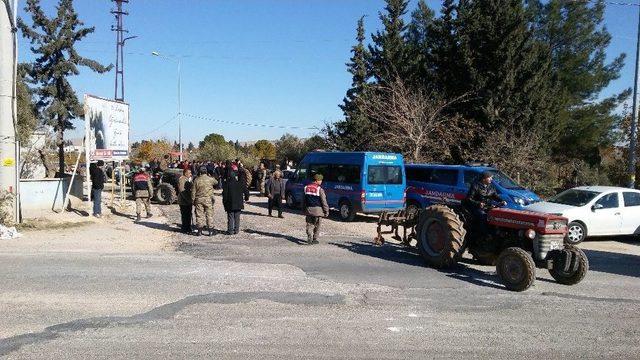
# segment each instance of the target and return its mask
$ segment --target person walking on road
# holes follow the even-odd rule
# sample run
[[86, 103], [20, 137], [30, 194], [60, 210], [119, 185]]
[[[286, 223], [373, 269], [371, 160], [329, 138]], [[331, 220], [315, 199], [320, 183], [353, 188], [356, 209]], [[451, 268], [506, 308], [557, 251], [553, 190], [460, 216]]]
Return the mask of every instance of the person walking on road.
[[133, 183], [133, 191], [136, 201], [136, 221], [140, 221], [142, 208], [144, 206], [146, 213], [147, 218], [151, 218], [153, 216], [151, 212], [150, 205], [150, 199], [153, 195], [153, 186], [149, 175], [144, 168], [139, 168], [138, 173], [134, 176]]
[[95, 164], [90, 164], [90, 179], [92, 184], [91, 193], [91, 198], [93, 202], [93, 215], [97, 218], [101, 218], [101, 201], [102, 193], [106, 179], [106, 175], [104, 171], [104, 161], [100, 160]]
[[214, 199], [214, 187], [219, 183], [216, 179], [208, 175], [206, 166], [202, 166], [199, 170], [199, 176], [193, 181], [191, 197], [193, 205], [195, 206], [196, 221], [197, 229], [197, 236], [201, 235], [206, 222], [209, 236], [213, 235], [213, 219], [214, 211], [213, 207]]
[[265, 196], [265, 188], [267, 177], [267, 171], [265, 167], [264, 163], [260, 163], [256, 176], [257, 180], [257, 184], [258, 192], [259, 190], [261, 196]]
[[180, 207], [181, 215], [181, 232], [185, 234], [192, 234], [192, 214], [193, 210], [192, 189], [192, 175], [191, 171], [188, 167], [183, 170], [183, 174], [178, 181], [178, 203]]
[[223, 202], [224, 208], [227, 213], [227, 235], [235, 235], [239, 233], [240, 223], [240, 216], [241, 212], [244, 208], [244, 190], [246, 187], [244, 183], [240, 181], [240, 177], [238, 175], [238, 168], [234, 163], [227, 172], [226, 179], [223, 185]]
[[306, 218], [306, 229], [308, 244], [318, 244], [318, 237], [320, 232], [321, 218], [329, 216], [329, 208], [324, 190], [322, 189], [321, 185], [323, 181], [323, 174], [318, 174], [314, 175], [314, 180], [315, 181], [304, 187], [303, 207]]
[[282, 211], [282, 199], [284, 198], [285, 190], [285, 183], [282, 178], [282, 174], [279, 170], [274, 172], [272, 179], [271, 178], [266, 187], [266, 194], [268, 198], [268, 213], [270, 217], [272, 217], [273, 208], [277, 209], [279, 218], [283, 218]]

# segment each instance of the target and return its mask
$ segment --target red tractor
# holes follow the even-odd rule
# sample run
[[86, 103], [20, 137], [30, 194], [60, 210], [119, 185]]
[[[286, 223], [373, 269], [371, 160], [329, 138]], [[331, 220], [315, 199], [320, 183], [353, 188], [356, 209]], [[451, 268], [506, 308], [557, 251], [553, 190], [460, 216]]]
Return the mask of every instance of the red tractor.
[[[431, 267], [443, 268], [450, 267], [456, 264], [467, 249], [480, 263], [496, 266], [498, 276], [507, 289], [514, 291], [524, 291], [532, 286], [536, 277], [536, 268], [548, 269], [552, 277], [561, 284], [572, 285], [579, 283], [585, 276], [589, 268], [588, 260], [583, 251], [574, 246], [564, 244], [564, 239], [567, 232], [567, 219], [559, 216], [532, 212], [498, 208], [487, 209], [487, 220], [476, 220], [465, 207], [451, 207], [444, 205], [434, 205], [422, 211], [418, 214], [416, 233], [417, 247], [421, 255]], [[487, 221], [479, 227], [478, 221]]]

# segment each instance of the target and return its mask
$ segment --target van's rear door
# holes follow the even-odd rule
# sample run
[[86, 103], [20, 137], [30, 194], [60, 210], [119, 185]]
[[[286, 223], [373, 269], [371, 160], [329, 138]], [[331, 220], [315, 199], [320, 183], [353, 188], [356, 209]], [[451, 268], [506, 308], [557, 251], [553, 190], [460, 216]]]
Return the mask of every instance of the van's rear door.
[[[398, 164], [398, 159], [397, 155], [379, 155], [377, 159], [375, 154], [370, 162], [367, 167], [366, 187], [367, 185], [366, 200], [366, 208], [373, 211], [377, 210], [402, 209], [404, 206], [404, 193], [406, 186], [404, 174], [404, 168], [401, 157]], [[386, 157], [381, 159], [380, 156]]]
[[385, 204], [387, 209], [403, 209], [405, 200], [405, 191], [406, 187], [404, 175], [404, 166], [400, 165], [389, 165], [387, 168], [387, 182], [385, 186]]

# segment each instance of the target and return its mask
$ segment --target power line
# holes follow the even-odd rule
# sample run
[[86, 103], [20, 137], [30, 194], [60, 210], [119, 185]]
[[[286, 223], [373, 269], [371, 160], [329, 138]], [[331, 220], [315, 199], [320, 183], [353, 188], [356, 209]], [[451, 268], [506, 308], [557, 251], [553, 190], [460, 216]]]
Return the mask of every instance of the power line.
[[180, 115], [196, 119], [205, 120], [213, 122], [227, 124], [232, 125], [247, 126], [251, 127], [268, 128], [286, 129], [297, 130], [321, 130], [317, 127], [308, 127], [290, 126], [276, 125], [260, 124], [241, 122], [226, 121], [204, 116], [201, 116], [184, 113]]
[[157, 131], [161, 129], [176, 119], [177, 119], [178, 115], [178, 113], [171, 118], [169, 120], [162, 124], [158, 127], [148, 132], [140, 134], [132, 134], [132, 138], [141, 138], [156, 132]]

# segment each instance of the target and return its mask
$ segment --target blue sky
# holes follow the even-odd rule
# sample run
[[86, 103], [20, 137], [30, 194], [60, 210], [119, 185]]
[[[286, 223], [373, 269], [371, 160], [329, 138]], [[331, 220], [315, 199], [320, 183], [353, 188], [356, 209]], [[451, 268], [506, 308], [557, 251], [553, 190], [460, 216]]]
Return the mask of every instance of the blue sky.
[[[384, 6], [383, 0], [132, 0], [125, 8], [131, 13], [125, 20], [125, 27], [139, 38], [128, 41], [125, 51], [126, 101], [131, 104], [131, 141], [149, 138], [165, 138], [177, 141], [177, 121], [171, 121], [177, 111], [177, 67], [175, 63], [151, 56], [152, 51], [182, 58], [182, 112], [225, 121], [308, 128], [318, 127], [341, 118], [339, 105], [351, 81], [344, 64], [348, 61], [354, 40], [356, 21], [365, 14], [368, 34], [380, 28], [378, 13]], [[110, 12], [114, 4], [108, 0], [75, 0], [75, 6], [81, 20], [97, 29], [79, 47], [80, 53], [105, 63], [115, 63], [115, 34], [110, 29], [115, 20]], [[621, 78], [613, 83], [602, 95], [611, 94], [632, 86], [637, 14], [637, 7], [607, 5], [606, 25], [613, 37], [609, 53], [611, 58], [624, 51], [628, 56]], [[232, 140], [276, 139], [286, 132], [304, 137], [312, 134], [314, 130], [270, 128], [266, 129], [217, 123], [209, 120], [183, 117], [183, 143], [198, 142], [207, 134], [217, 132]], [[114, 73], [99, 75], [86, 70], [72, 81], [79, 95], [86, 93], [109, 98], [114, 96]], [[22, 40], [20, 53], [21, 61], [29, 61], [28, 42]], [[41, 0], [45, 9], [52, 9], [57, 0]], [[430, 0], [429, 5], [436, 10], [440, 7], [440, 1]], [[75, 125], [81, 129], [85, 125], [79, 120]], [[82, 136], [80, 130], [70, 136]]]

